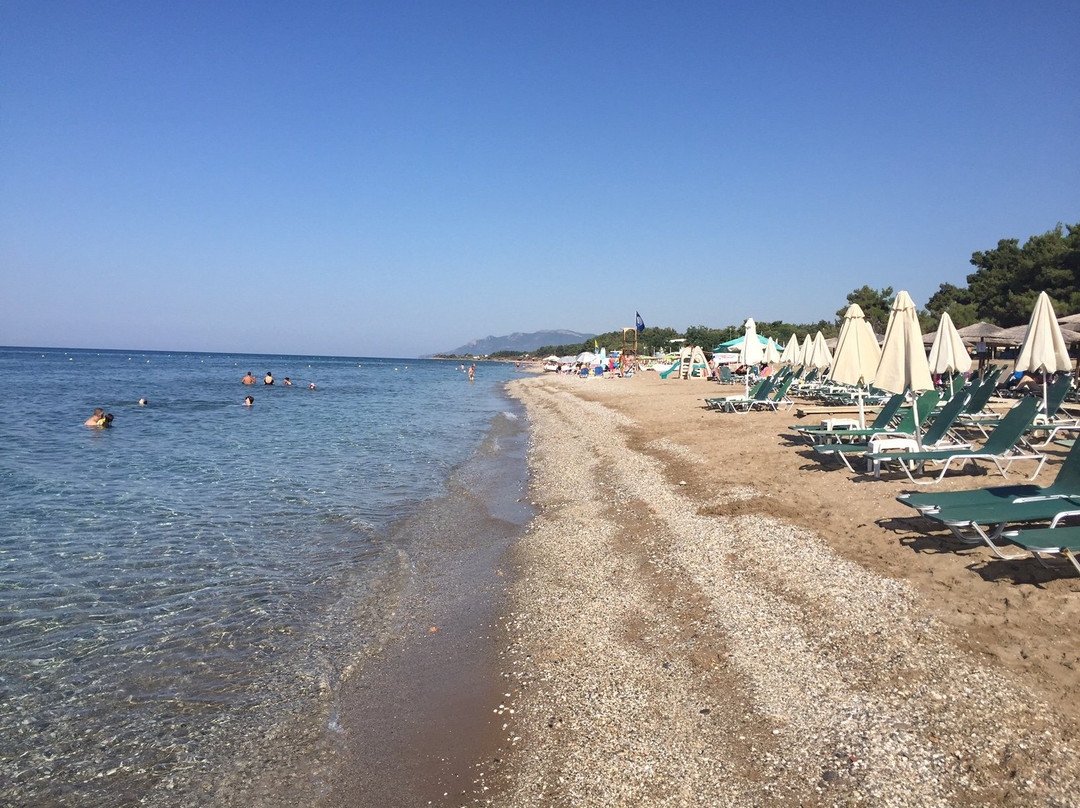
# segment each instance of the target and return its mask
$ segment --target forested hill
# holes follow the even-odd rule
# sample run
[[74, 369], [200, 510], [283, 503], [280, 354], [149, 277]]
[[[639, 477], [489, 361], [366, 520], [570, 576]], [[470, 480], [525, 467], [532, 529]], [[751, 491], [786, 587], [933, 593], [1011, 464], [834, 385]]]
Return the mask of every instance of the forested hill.
[[514, 333], [503, 336], [490, 336], [472, 341], [452, 350], [439, 352], [442, 356], [479, 356], [490, 355], [500, 351], [532, 352], [542, 346], [581, 343], [594, 337], [594, 334], [563, 330], [548, 330], [528, 333]]

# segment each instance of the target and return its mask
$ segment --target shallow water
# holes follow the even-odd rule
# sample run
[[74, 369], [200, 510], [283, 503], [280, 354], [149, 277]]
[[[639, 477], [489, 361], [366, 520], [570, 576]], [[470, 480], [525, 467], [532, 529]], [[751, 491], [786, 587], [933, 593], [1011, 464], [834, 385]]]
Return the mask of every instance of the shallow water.
[[[502, 382], [514, 375], [514, 366], [483, 363], [471, 384], [454, 364], [434, 361], [0, 348], [0, 370], [13, 416], [0, 423], [0, 761], [0, 802], [16, 805], [121, 805], [152, 801], [195, 804], [221, 767], [244, 770], [243, 756], [266, 753], [250, 740], [255, 727], [272, 746], [275, 727], [307, 712], [315, 733], [336, 721], [333, 704], [341, 679], [390, 629], [411, 581], [409, 533], [390, 529], [433, 497], [445, 494], [454, 468], [464, 489], [485, 489], [495, 518], [521, 522], [514, 503], [518, 477], [500, 490], [498, 465], [461, 465], [478, 452], [499, 454], [499, 434], [515, 434], [513, 406], [502, 394]], [[105, 431], [81, 426], [95, 405], [115, 414], [114, 426]], [[244, 387], [238, 381], [249, 369], [259, 378], [272, 369], [279, 384]], [[240, 405], [250, 392], [254, 407]], [[280, 386], [287, 374], [296, 386]]]

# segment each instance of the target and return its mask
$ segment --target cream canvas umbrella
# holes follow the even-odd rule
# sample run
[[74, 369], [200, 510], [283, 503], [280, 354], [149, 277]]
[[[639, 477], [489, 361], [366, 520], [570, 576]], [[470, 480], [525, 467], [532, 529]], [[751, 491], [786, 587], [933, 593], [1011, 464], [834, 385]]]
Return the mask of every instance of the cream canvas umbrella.
[[800, 348], [799, 359], [799, 364], [805, 368], [811, 367], [809, 363], [812, 355], [813, 340], [809, 333], [807, 333]]
[[1071, 369], [1071, 363], [1066, 345], [1049, 297], [1044, 291], [1039, 293], [1028, 327], [1027, 333], [1016, 360], [1015, 370], [1021, 372], [1041, 372], [1043, 376], [1043, 411], [1046, 415], [1047, 397], [1047, 387], [1046, 378], [1048, 374]]
[[[764, 356], [764, 349], [757, 335], [755, 321], [749, 317], [744, 326], [745, 330], [744, 339], [740, 351], [740, 362], [746, 369], [760, 363]], [[744, 373], [744, 383], [746, 395], [749, 396], [749, 372]]]
[[817, 331], [813, 342], [812, 361], [813, 366], [821, 370], [826, 370], [832, 365], [833, 357], [831, 352], [821, 331]]
[[800, 346], [796, 334], [793, 333], [791, 336], [782, 353], [778, 364], [791, 366], [799, 364], [799, 356]]
[[859, 416], [860, 428], [865, 428], [865, 415], [863, 398], [865, 387], [872, 383], [880, 359], [881, 351], [872, 329], [858, 304], [852, 304], [845, 314], [838, 339], [830, 376], [833, 381], [856, 387], [859, 406]]
[[764, 348], [764, 352], [763, 361], [771, 366], [775, 366], [779, 363], [781, 354], [774, 340], [770, 336]]
[[934, 342], [931, 348], [928, 361], [931, 373], [941, 375], [949, 374], [950, 379], [950, 387], [953, 374], [967, 372], [972, 367], [972, 361], [961, 336], [955, 327], [949, 314], [945, 311], [942, 315]]
[[921, 330], [915, 306], [907, 291], [899, 291], [894, 299], [887, 327], [880, 360], [874, 376], [874, 383], [877, 388], [896, 394], [901, 394], [910, 390], [913, 395], [916, 409], [916, 440], [921, 450], [921, 438], [919, 430], [920, 415], [917, 410], [918, 394], [934, 387], [925, 350], [923, 346]]

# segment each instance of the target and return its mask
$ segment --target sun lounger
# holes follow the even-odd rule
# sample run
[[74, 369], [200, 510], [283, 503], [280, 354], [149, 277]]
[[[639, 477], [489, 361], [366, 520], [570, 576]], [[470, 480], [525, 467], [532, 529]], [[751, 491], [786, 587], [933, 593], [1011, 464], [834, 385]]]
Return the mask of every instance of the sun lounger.
[[930, 492], [909, 492], [899, 495], [896, 500], [922, 513], [948, 507], [977, 507], [981, 505], [997, 505], [1022, 501], [1080, 496], [1080, 450], [1074, 445], [1064, 459], [1053, 482], [1045, 487], [1031, 484], [1015, 484], [960, 491]]
[[[1022, 401], [1010, 410], [979, 449], [953, 449], [905, 452], [871, 452], [866, 454], [867, 461], [877, 467], [886, 463], [898, 463], [900, 468], [913, 483], [923, 485], [936, 483], [943, 479], [955, 460], [962, 466], [973, 460], [988, 460], [993, 462], [1004, 478], [1012, 462], [1022, 459], [1037, 460], [1039, 465], [1030, 479], [1036, 479], [1046, 460], [1045, 455], [1024, 451], [1019, 445], [1024, 429], [1032, 422], [1039, 403], [1031, 397]], [[916, 464], [921, 468], [926, 462], [942, 462], [943, 466], [937, 477], [931, 480], [917, 480], [912, 475], [909, 467]]]
[[946, 526], [960, 542], [969, 545], [985, 543], [1001, 558], [1010, 559], [1021, 557], [1014, 554], [1007, 554], [998, 544], [1002, 534], [1008, 526], [1047, 521], [1053, 528], [1064, 519], [1080, 516], [1080, 495], [1058, 497], [1027, 499], [1021, 498], [989, 504], [944, 506], [923, 512], [922, 516], [929, 520]]
[[751, 400], [755, 397], [762, 387], [769, 383], [769, 380], [764, 378], [758, 380], [749, 390], [746, 395], [737, 395], [722, 397], [711, 397], [705, 399], [706, 408], [711, 409], [722, 409], [726, 406], [728, 402], [736, 400], [741, 401], [746, 401]]
[[[867, 429], [870, 434], [875, 434], [888, 428], [889, 424], [896, 418], [905, 400], [905, 395], [896, 393], [882, 407], [873, 421]], [[820, 425], [807, 426], [803, 425], [793, 425], [789, 427], [812, 442], [817, 438], [826, 439], [831, 433], [840, 432], [851, 434], [851, 429], [838, 430], [828, 426]]]
[[711, 409], [717, 409], [722, 413], [748, 413], [755, 403], [767, 400], [774, 386], [775, 380], [770, 378], [760, 380], [750, 395], [730, 395], [726, 398], [712, 399], [705, 399], [705, 406]]
[[1001, 538], [1028, 551], [1041, 563], [1045, 564], [1043, 556], [1061, 556], [1068, 560], [1080, 574], [1080, 563], [1076, 554], [1080, 552], [1080, 526], [1058, 526], [1050, 528], [1039, 528], [1003, 531]]
[[855, 430], [837, 431], [836, 435], [857, 435], [861, 433], [867, 438], [866, 442], [842, 442], [815, 444], [813, 448], [816, 454], [821, 457], [831, 457], [839, 459], [849, 470], [854, 471], [847, 456], [865, 455], [870, 449], [870, 441], [891, 438], [914, 438], [916, 405], [920, 416], [919, 420], [920, 428], [938, 402], [939, 394], [935, 391], [928, 391], [920, 396], [913, 406], [904, 408], [900, 419], [894, 426], [867, 435], [868, 430]]
[[794, 405], [794, 401], [787, 396], [788, 390], [794, 381], [794, 377], [788, 376], [779, 385], [771, 396], [764, 399], [751, 402], [750, 407], [755, 408], [770, 409], [776, 412], [781, 405], [788, 408]]

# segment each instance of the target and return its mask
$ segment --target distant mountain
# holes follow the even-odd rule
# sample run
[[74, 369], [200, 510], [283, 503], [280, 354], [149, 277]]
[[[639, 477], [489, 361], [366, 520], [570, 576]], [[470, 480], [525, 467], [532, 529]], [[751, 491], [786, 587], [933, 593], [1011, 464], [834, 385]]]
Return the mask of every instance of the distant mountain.
[[472, 341], [452, 350], [439, 352], [444, 355], [487, 355], [500, 351], [510, 351], [531, 352], [540, 347], [581, 343], [593, 338], [594, 334], [583, 333], [566, 330], [551, 330], [528, 333], [514, 333], [503, 336], [490, 336]]

